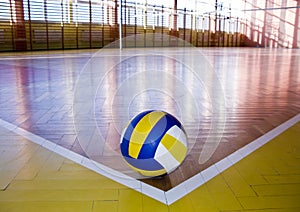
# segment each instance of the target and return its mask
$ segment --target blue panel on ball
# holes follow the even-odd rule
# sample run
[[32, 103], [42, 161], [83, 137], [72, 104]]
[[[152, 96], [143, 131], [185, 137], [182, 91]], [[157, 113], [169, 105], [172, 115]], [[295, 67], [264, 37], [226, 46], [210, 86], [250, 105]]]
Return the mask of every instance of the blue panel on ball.
[[150, 111], [145, 111], [139, 114], [131, 120], [131, 121], [126, 130], [121, 143], [120, 146], [121, 151], [124, 156], [129, 157], [128, 150], [129, 146], [130, 138], [134, 129], [138, 123], [144, 116], [153, 111], [154, 110], [148, 110]]
[[166, 114], [165, 116], [160, 119], [152, 129], [146, 139], [142, 147], [138, 156], [138, 159], [153, 158], [155, 154], [157, 148], [162, 138], [165, 134], [172, 126], [177, 125], [178, 127], [182, 127], [179, 121], [175, 118], [169, 114]]
[[143, 159], [137, 159], [129, 157], [124, 157], [127, 162], [133, 166], [139, 169], [147, 171], [154, 171], [163, 169], [165, 168], [153, 158]]
[[173, 116], [169, 114], [166, 114], [166, 116], [168, 120], [169, 123], [170, 121], [170, 125], [172, 122], [172, 125], [177, 125], [180, 129], [181, 127], [181, 123]]

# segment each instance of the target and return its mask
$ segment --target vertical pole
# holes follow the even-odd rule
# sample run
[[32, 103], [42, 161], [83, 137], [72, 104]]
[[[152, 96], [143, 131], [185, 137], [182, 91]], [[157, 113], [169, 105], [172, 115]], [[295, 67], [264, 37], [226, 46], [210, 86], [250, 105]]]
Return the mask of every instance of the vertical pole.
[[30, 50], [32, 50], [32, 35], [31, 20], [30, 5], [30, 0], [27, 0], [28, 18], [29, 25], [29, 29], [30, 43]]
[[205, 36], [204, 25], [205, 18], [203, 15], [202, 22], [202, 47], [204, 47], [204, 34]]
[[239, 24], [239, 18], [237, 18], [235, 34], [236, 34], [236, 41], [235, 39], [236, 44], [235, 44], [237, 48], [238, 44], [238, 40], [239, 30], [238, 28]]
[[24, 51], [22, 50], [27, 50], [26, 30], [24, 15], [23, 0], [15, 0], [15, 4], [13, 9], [12, 6], [11, 0], [10, 3], [11, 10], [14, 9], [16, 16], [16, 20], [14, 20], [12, 19], [14, 27], [15, 32], [14, 43], [15, 50], [19, 50]]
[[229, 43], [230, 39], [230, 31], [231, 19], [231, 15], [230, 18], [228, 20], [228, 27], [227, 40], [227, 45], [229, 48], [230, 45], [230, 41]]
[[217, 31], [217, 14], [218, 4], [218, 0], [215, 0], [215, 34]]
[[[264, 14], [263, 26], [262, 31], [262, 41], [261, 43], [262, 47], [266, 47], [267, 43], [266, 45], [266, 30], [267, 20], [268, 16], [269, 16], [267, 11], [265, 9]], [[269, 7], [268, 6], [268, 2], [269, 1], [265, 0], [265, 8]], [[253, 29], [250, 30], [253, 31]]]
[[144, 46], [145, 48], [147, 44], [146, 40], [147, 42], [146, 38], [147, 34], [146, 36], [147, 30], [147, 23], [148, 25], [147, 20], [147, 9], [148, 3], [147, 5], [147, 0], [144, 0]]
[[135, 25], [134, 32], [135, 40], [134, 38], [135, 44], [135, 48], [136, 46], [136, 41], [137, 27], [137, 3], [136, 1], [135, 12], [134, 11], [135, 19]]
[[199, 20], [199, 18], [196, 18], [195, 30], [196, 32], [196, 47], [200, 46], [198, 45], [199, 33], [198, 28], [198, 24], [197, 24]]
[[122, 0], [119, 0], [119, 16], [118, 14], [119, 18], [118, 16], [119, 20], [118, 20], [119, 22], [119, 49], [122, 50]]
[[193, 34], [194, 26], [193, 28], [194, 24], [194, 17], [193, 13], [194, 15], [193, 10], [191, 10], [191, 27], [190, 31], [191, 29], [190, 34], [190, 43], [193, 44]]
[[[125, 25], [124, 27], [125, 31], [124, 35], [125, 33], [125, 37], [127, 37], [127, 26], [130, 25], [131, 25], [131, 15], [132, 17], [131, 11], [131, 7], [128, 7], [126, 1], [126, 0], [125, 1], [124, 5], [125, 9]], [[126, 38], [124, 43], [125, 47], [127, 47]], [[130, 33], [128, 34], [132, 35], [132, 33]]]
[[92, 5], [91, 0], [89, 0], [89, 48], [93, 47], [92, 46]]
[[119, 17], [119, 13], [120, 11], [118, 9], [119, 0], [114, 0], [114, 17], [113, 28], [112, 26], [113, 30], [113, 39], [115, 42], [118, 38], [119, 28], [118, 30], [119, 26], [118, 28], [119, 25], [118, 23]]
[[214, 25], [215, 25], [214, 28], [214, 33], [212, 34], [212, 38], [213, 46], [216, 46], [216, 39], [218, 39], [217, 28], [217, 17], [218, 13], [217, 15], [218, 4], [218, 0], [215, 0], [215, 10]]
[[[65, 49], [64, 40], [64, 29], [65, 17], [64, 17], [66, 15], [67, 17], [68, 13], [67, 15], [67, 10], [65, 15], [64, 14], [63, 18], [61, 26], [61, 31], [62, 45], [62, 49]], [[63, 11], [65, 6], [65, 2], [63, 2], [63, 4], [62, 11]]]
[[[76, 0], [76, 47], [78, 50], [79, 46], [79, 38], [78, 23], [78, 4]], [[73, 11], [74, 13], [74, 10]]]
[[[123, 27], [123, 23], [122, 22], [122, 27], [121, 27], [124, 32], [124, 37], [128, 36], [127, 35], [127, 26], [129, 23], [130, 22], [126, 20], [128, 20], [129, 13], [128, 15], [126, 5], [126, 0], [124, 0], [124, 8], [123, 7], [122, 5], [121, 9], [123, 12], [123, 8], [124, 10], [124, 19], [123, 19], [122, 15], [122, 11], [121, 13], [121, 20], [123, 20], [124, 20], [124, 25]], [[123, 29], [124, 28], [124, 31]]]
[[226, 18], [224, 15], [223, 22], [223, 31], [222, 35], [223, 39], [222, 37], [223, 41], [223, 47], [225, 47], [225, 35], [226, 27], [225, 29], [226, 23]]
[[104, 18], [105, 11], [104, 13], [105, 9], [103, 5], [102, 3], [102, 12], [103, 16], [102, 23], [102, 49], [104, 46], [104, 38], [105, 34], [104, 30], [105, 16]]
[[173, 27], [171, 33], [171, 35], [178, 37], [177, 24], [177, 16], [178, 18], [177, 11], [177, 0], [174, 0], [174, 8], [173, 23]]
[[[49, 31], [48, 22], [47, 7], [47, 2], [48, 1], [44, 0], [44, 14], [46, 29], [46, 40], [47, 50], [49, 50]], [[62, 2], [61, 0], [61, 4], [62, 6]]]
[[[152, 33], [153, 37], [152, 35], [153, 48], [155, 45], [155, 34], [156, 20], [156, 16], [154, 16], [153, 19]], [[153, 14], [155, 14], [155, 13], [156, 9], [155, 11], [155, 6], [154, 4]]]
[[199, 37], [199, 32], [197, 26], [195, 30], [196, 30], [196, 47], [199, 47], [198, 41]]
[[184, 13], [183, 22], [184, 26], [183, 26], [184, 28], [183, 31], [184, 29], [183, 34], [183, 39], [185, 42], [186, 38], [186, 8], [184, 8]]
[[61, 8], [62, 12], [61, 21], [61, 26], [62, 40], [62, 49], [64, 49], [64, 4], [63, 0], [61, 0]]
[[11, 36], [12, 50], [16, 50], [15, 44], [14, 33], [14, 24], [13, 11], [12, 0], [9, 0], [10, 6], [10, 18], [11, 22], [10, 20], [11, 26]]
[[[299, 25], [300, 10], [298, 7], [296, 10], [295, 17], [294, 26], [293, 41], [292, 48], [296, 48], [300, 47], [300, 46], [297, 46], [298, 42], [298, 33], [299, 29], [300, 25], [299, 27], [300, 23]], [[300, 1], [297, 1], [297, 6], [300, 7]]]
[[211, 17], [209, 13], [209, 23], [208, 36], [208, 47], [212, 46], [211, 45], [210, 42], [211, 38], [210, 40], [211, 32]]
[[221, 14], [218, 15], [219, 21], [218, 19], [219, 25], [218, 34], [217, 39], [218, 37], [218, 47], [220, 47], [220, 39], [221, 35], [220, 37], [221, 31]]
[[164, 5], [162, 5], [162, 10], [161, 8], [162, 13], [161, 18], [161, 37], [162, 41], [161, 44], [163, 48], [164, 45], [164, 41], [163, 37], [164, 31]]

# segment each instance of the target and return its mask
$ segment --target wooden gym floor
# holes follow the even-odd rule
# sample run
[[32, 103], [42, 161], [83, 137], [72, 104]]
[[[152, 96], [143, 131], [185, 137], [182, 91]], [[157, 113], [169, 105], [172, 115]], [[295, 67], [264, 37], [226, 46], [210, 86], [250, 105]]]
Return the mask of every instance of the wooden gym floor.
[[[300, 101], [300, 51], [294, 49], [216, 48], [191, 50], [170, 48], [172, 49], [151, 49], [127, 50], [120, 55], [114, 50], [109, 49], [99, 52], [92, 50], [1, 54], [0, 91], [1, 144], [0, 209], [9, 210], [24, 208], [29, 210], [36, 207], [51, 208], [55, 207], [97, 210], [103, 208], [127, 211], [133, 206], [136, 211], [157, 208], [168, 211], [189, 207], [195, 211], [227, 211], [233, 211], [275, 208], [279, 211], [298, 210], [300, 206], [297, 200], [299, 196], [299, 124], [295, 125], [263, 147], [244, 159], [234, 160], [233, 154], [243, 147], [247, 147], [247, 155], [253, 151], [248, 145], [255, 140], [264, 143], [271, 138], [262, 137], [293, 118], [293, 124], [289, 123], [284, 129], [288, 128], [299, 121]], [[157, 179], [139, 179], [143, 182], [167, 192], [175, 188], [200, 173], [206, 180], [202, 186], [195, 184], [193, 191], [182, 198], [175, 198], [167, 204], [174, 203], [169, 206], [163, 205], [141, 194], [127, 188], [28, 141], [45, 139], [59, 147], [63, 147], [134, 178], [139, 178], [124, 165], [118, 152], [119, 134], [128, 118], [137, 112], [149, 108], [165, 109], [181, 119], [189, 136], [189, 154], [180, 168], [170, 175]], [[220, 163], [214, 173], [212, 168], [218, 161], [227, 161], [223, 169]], [[100, 151], [89, 147], [97, 145]], [[51, 150], [51, 144], [47, 143], [46, 148]], [[94, 118], [92, 125], [90, 118], [91, 113]]]

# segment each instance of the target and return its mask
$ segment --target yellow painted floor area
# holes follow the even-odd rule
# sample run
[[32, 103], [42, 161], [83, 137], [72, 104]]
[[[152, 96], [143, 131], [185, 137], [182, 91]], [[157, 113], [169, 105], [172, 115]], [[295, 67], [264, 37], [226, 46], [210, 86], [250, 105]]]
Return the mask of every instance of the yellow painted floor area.
[[163, 211], [205, 211], [268, 211], [273, 212], [300, 211], [300, 123], [298, 123], [244, 159], [183, 198], [169, 206], [163, 204], [89, 170], [73, 162], [30, 142], [6, 129], [0, 128], [0, 212], [13, 211], [104, 211], [148, 211], [152, 212]]

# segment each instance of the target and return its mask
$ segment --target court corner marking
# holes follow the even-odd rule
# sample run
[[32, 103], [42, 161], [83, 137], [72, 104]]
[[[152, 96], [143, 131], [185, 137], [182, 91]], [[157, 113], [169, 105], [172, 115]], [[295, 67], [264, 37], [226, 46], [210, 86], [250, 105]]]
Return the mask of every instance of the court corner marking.
[[[88, 169], [93, 171], [137, 191], [154, 199], [164, 204], [168, 205], [172, 204], [207, 182], [211, 179], [241, 160], [279, 135], [300, 121], [300, 113], [260, 137], [251, 142], [235, 152], [227, 156], [223, 159], [197, 174], [178, 185], [167, 191], [164, 191], [142, 182], [92, 160], [43, 138], [19, 127], [0, 118], [0, 126], [19, 135], [20, 135], [32, 142], [45, 148], [55, 153], [83, 166]], [[117, 175], [122, 177], [117, 177]]]

